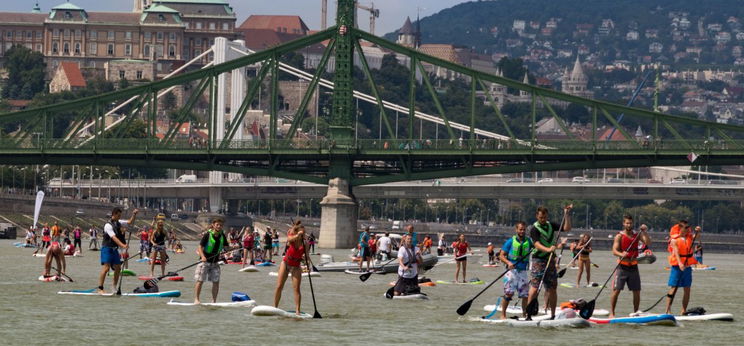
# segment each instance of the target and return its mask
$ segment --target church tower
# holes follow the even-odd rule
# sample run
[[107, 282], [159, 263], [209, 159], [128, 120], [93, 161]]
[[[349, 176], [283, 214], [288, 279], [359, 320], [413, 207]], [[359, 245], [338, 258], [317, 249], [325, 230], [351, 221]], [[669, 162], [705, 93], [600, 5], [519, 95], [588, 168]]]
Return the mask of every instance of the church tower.
[[416, 43], [417, 39], [417, 35], [412, 23], [411, 22], [408, 16], [403, 26], [399, 29], [398, 34], [398, 38], [396, 42], [397, 44], [411, 48], [415, 48]]
[[577, 58], [571, 71], [565, 70], [562, 80], [562, 92], [582, 97], [593, 97], [592, 92], [587, 89], [588, 79], [582, 68], [578, 55]]

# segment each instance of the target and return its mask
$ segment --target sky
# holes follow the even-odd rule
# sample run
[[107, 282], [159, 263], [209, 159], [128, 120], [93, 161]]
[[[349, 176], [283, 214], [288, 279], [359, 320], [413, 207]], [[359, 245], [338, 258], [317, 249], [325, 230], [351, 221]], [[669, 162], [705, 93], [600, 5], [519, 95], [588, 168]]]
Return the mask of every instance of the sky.
[[[360, 4], [368, 6], [372, 3], [381, 11], [380, 17], [376, 21], [376, 34], [380, 35], [397, 30], [404, 23], [406, 16], [410, 16], [414, 21], [419, 10], [422, 18], [468, 0], [359, 0]], [[320, 16], [321, 0], [227, 0], [237, 13], [237, 24], [240, 25], [250, 14], [279, 15], [300, 15], [310, 28], [314, 30], [320, 29]], [[89, 11], [131, 11], [133, 6], [133, 0], [71, 0], [72, 3]], [[36, 0], [1, 0], [0, 5], [0, 11], [13, 12], [30, 12]], [[38, 2], [43, 12], [48, 12], [53, 7], [62, 3], [67, 0], [39, 0]], [[368, 14], [360, 10], [359, 15], [359, 24], [362, 29], [367, 30], [369, 25]], [[335, 19], [335, 0], [328, 0], [329, 8], [329, 25], [333, 24]]]

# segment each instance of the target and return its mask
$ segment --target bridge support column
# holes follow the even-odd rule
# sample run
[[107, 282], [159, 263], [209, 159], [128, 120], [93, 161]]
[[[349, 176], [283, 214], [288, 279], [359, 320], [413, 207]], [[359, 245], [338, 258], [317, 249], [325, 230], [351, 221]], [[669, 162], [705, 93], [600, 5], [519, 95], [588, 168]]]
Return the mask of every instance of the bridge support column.
[[[222, 209], [223, 202], [222, 193], [222, 188], [218, 187], [209, 187], [209, 208], [211, 213], [218, 213], [220, 209]], [[220, 171], [216, 173], [221, 173]]]
[[348, 182], [340, 178], [333, 178], [329, 182], [327, 195], [320, 201], [321, 209], [321, 219], [319, 239], [319, 247], [324, 248], [348, 248], [353, 247], [356, 243], [356, 238], [358, 211], [358, 205], [356, 200], [350, 191]]

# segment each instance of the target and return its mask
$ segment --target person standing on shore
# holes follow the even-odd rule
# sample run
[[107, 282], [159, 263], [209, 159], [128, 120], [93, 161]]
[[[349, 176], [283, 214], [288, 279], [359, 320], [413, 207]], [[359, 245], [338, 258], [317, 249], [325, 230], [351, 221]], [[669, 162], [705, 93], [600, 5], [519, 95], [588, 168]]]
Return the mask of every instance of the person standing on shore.
[[681, 229], [678, 235], [670, 240], [669, 250], [671, 250], [668, 260], [670, 265], [670, 273], [668, 283], [670, 289], [667, 295], [666, 313], [671, 315], [671, 307], [678, 289], [683, 287], [683, 294], [681, 314], [685, 314], [690, 298], [692, 279], [692, 266], [698, 263], [694, 255], [693, 250], [700, 231], [700, 227], [696, 227], [694, 234], [690, 229], [690, 225]]
[[641, 225], [639, 233], [634, 231], [633, 219], [631, 215], [625, 215], [623, 219], [623, 226], [624, 230], [620, 232], [615, 236], [612, 249], [613, 254], [618, 258], [619, 265], [615, 273], [615, 277], [612, 283], [613, 290], [610, 297], [610, 313], [609, 318], [614, 318], [616, 305], [619, 294], [625, 287], [626, 283], [633, 296], [633, 312], [638, 311], [640, 306], [641, 280], [639, 273], [637, 257], [639, 253], [638, 248], [638, 241], [642, 242], [648, 246], [651, 244], [651, 240], [646, 231], [647, 227], [645, 224]]
[[538, 299], [537, 294], [541, 284], [544, 286], [547, 305], [551, 312], [551, 316], [555, 316], [555, 311], [557, 303], [557, 278], [556, 257], [554, 253], [557, 249], [561, 249], [565, 244], [565, 238], [558, 244], [555, 232], [567, 232], [571, 230], [571, 224], [570, 211], [574, 205], [570, 204], [564, 207], [563, 221], [562, 226], [548, 220], [548, 209], [542, 206], [537, 209], [536, 215], [537, 221], [528, 227], [527, 231], [534, 243], [536, 249], [532, 257], [531, 278], [528, 302]]
[[109, 270], [114, 269], [113, 286], [113, 292], [117, 291], [117, 285], [120, 278], [121, 266], [122, 261], [118, 249], [121, 248], [126, 251], [128, 247], [124, 233], [121, 228], [126, 225], [133, 225], [139, 210], [134, 208], [132, 215], [128, 221], [119, 221], [123, 210], [117, 207], [112, 210], [110, 222], [105, 223], [100, 258], [102, 268], [99, 275], [98, 286], [99, 293], [104, 294], [104, 284], [106, 276]]
[[227, 238], [223, 231], [224, 219], [221, 217], [215, 217], [212, 221], [211, 227], [203, 235], [199, 244], [197, 251], [201, 261], [196, 267], [194, 278], [196, 282], [194, 290], [195, 294], [194, 304], [200, 304], [200, 294], [204, 280], [212, 282], [212, 303], [216, 303], [219, 289], [221, 270], [219, 263], [220, 255], [223, 251], [223, 249], [227, 250], [231, 249]]

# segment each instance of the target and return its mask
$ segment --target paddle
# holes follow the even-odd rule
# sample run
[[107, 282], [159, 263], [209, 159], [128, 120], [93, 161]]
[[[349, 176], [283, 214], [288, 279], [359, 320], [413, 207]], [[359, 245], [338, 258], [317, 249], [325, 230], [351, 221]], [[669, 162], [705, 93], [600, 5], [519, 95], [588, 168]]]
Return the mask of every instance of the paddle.
[[594, 237], [590, 237], [588, 241], [583, 245], [574, 257], [573, 257], [571, 262], [558, 272], [558, 278], [562, 278], [565, 274], [568, 268], [576, 259], [580, 254], [583, 249], [590, 243], [593, 238]]
[[[511, 270], [507, 268], [504, 272], [491, 282], [488, 285], [472, 298], [461, 305], [456, 311], [460, 315], [465, 315], [468, 311], [472, 305], [473, 301], [481, 295], [499, 280]], [[519, 257], [515, 262], [519, 262], [525, 259], [525, 258], [531, 254], [529, 253]]]
[[[525, 309], [529, 320], [532, 316], [537, 314], [539, 310], [539, 295], [541, 291], [544, 281], [545, 277], [548, 273], [551, 262], [554, 255], [554, 251], [550, 253], [546, 266], [541, 279], [538, 289], [533, 298], [528, 304]], [[562, 230], [566, 215], [567, 211], [563, 216], [560, 224], [556, 233], [554, 237], [553, 243], [555, 243]], [[561, 254], [565, 247], [564, 245], [561, 250]]]
[[[307, 277], [308, 277], [314, 309], [314, 313], [313, 318], [316, 319], [320, 319], [322, 318], [317, 309], [316, 301], [314, 293], [314, 291], [312, 283], [311, 274], [313, 272], [309, 272]], [[303, 245], [305, 252], [305, 257], [306, 265], [311, 269], [311, 265], [309, 261], [309, 257], [306, 244], [303, 244]]]
[[[601, 287], [599, 291], [594, 298], [581, 308], [579, 314], [582, 318], [586, 319], [590, 319], [593, 314], [596, 303], [596, 300], [599, 296], [621, 264], [621, 262], [626, 256], [622, 256], [615, 267], [605, 282]], [[637, 246], [636, 241], [641, 234], [640, 230], [637, 235], [633, 239], [625, 250], [625, 252], [629, 251], [631, 247], [635, 245]]]
[[[120, 271], [118, 286], [117, 290], [116, 295], [121, 295], [121, 290], [123, 279], [123, 275], [121, 275], [121, 268]], [[128, 256], [128, 244], [129, 246], [131, 239], [133, 231], [132, 233], [130, 230], [129, 235], [127, 241], [127, 248], [125, 252]], [[120, 265], [120, 269], [123, 265], [128, 263], [128, 259], [132, 257], [127, 256], [127, 257], [124, 262]]]
[[[170, 271], [164, 275], [152, 279], [146, 280], [152, 284], [156, 284], [164, 278], [168, 277], [177, 276], [179, 272], [188, 269], [197, 265], [201, 262], [201, 260], [182, 268], [178, 269], [174, 271]], [[241, 250], [243, 248], [242, 246], [236, 249], [229, 249], [213, 255], [208, 258], [218, 257], [228, 252], [237, 250]]]
[[74, 282], [74, 280], [70, 277], [64, 273], [60, 272], [59, 269], [56, 268], [52, 266], [51, 269], [56, 270], [60, 276], [62, 276], [66, 278], [70, 282]]
[[380, 269], [384, 268], [387, 265], [391, 263], [396, 260], [398, 259], [396, 258], [394, 258], [376, 268], [373, 271], [369, 271], [360, 275], [359, 279], [363, 282], [364, 282], [369, 279], [370, 276], [374, 273]]

